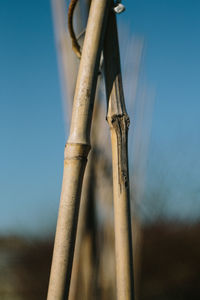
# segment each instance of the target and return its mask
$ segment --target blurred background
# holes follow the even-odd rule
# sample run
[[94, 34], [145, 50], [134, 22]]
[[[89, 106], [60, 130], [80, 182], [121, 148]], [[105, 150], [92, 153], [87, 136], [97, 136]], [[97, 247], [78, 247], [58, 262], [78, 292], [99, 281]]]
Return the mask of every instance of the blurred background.
[[[200, 239], [200, 162], [199, 158], [200, 146], [200, 100], [199, 82], [200, 78], [200, 35], [199, 1], [177, 0], [137, 0], [123, 2], [127, 10], [117, 17], [125, 98], [131, 122], [129, 133], [129, 155], [134, 256], [135, 290], [137, 300], [168, 300], [200, 299]], [[0, 0], [0, 134], [1, 138], [0, 179], [0, 299], [7, 300], [42, 299], [46, 298], [62, 178], [64, 146], [68, 135], [75, 84], [79, 62], [72, 50], [67, 28], [67, 11], [69, 0], [33, 0], [26, 1]], [[106, 104], [103, 75], [99, 75], [92, 129], [92, 145], [93, 149], [90, 153], [83, 187], [70, 295], [70, 299], [116, 299], [113, 220], [111, 152], [108, 126], [105, 119], [106, 113]], [[82, 45], [90, 1], [79, 0], [74, 17], [75, 30]]]

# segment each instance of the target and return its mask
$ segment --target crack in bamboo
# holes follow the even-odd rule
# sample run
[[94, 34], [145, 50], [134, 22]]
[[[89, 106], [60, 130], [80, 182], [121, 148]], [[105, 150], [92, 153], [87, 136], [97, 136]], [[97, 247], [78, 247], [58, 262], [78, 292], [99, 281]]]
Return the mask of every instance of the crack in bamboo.
[[117, 150], [118, 158], [118, 168], [119, 176], [118, 180], [120, 187], [120, 193], [122, 190], [122, 186], [123, 186], [127, 189], [129, 188], [128, 175], [128, 165], [127, 148], [128, 130], [130, 122], [130, 120], [127, 114], [123, 114], [121, 115], [114, 115], [111, 117], [111, 121], [109, 122], [111, 127], [115, 131], [117, 138], [117, 146], [118, 152]]

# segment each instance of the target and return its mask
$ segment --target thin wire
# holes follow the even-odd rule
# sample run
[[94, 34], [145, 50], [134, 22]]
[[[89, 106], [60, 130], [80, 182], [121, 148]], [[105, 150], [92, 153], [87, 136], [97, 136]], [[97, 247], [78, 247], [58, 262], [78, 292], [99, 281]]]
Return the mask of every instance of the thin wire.
[[81, 57], [81, 48], [78, 42], [74, 31], [73, 24], [73, 18], [74, 10], [78, 1], [79, 0], [71, 0], [69, 5], [68, 14], [68, 28], [69, 32], [72, 42], [72, 48], [75, 53], [80, 60]]

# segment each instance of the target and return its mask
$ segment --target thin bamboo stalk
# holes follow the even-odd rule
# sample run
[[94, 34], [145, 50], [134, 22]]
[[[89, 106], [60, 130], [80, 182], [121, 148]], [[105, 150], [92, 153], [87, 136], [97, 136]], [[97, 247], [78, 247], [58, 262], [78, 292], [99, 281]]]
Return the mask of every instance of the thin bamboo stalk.
[[75, 241], [78, 215], [83, 176], [90, 147], [90, 132], [94, 100], [99, 64], [100, 56], [108, 11], [111, 2], [107, 0], [93, 0], [91, 5], [86, 32], [78, 75], [74, 99], [71, 125], [69, 138], [65, 148], [65, 153], [63, 181], [58, 219], [55, 240], [53, 257], [50, 278], [47, 300], [63, 300], [68, 298]]
[[[100, 107], [100, 102], [98, 98], [98, 92], [95, 99], [95, 105], [93, 115], [94, 122], [91, 134], [91, 138], [93, 147], [92, 151], [90, 153], [84, 177], [84, 183], [83, 183], [81, 199], [79, 216], [77, 228], [77, 233], [75, 246], [73, 266], [72, 271], [70, 288], [69, 295], [69, 300], [75, 300], [80, 298], [85, 299], [93, 299], [95, 287], [96, 270], [97, 250], [96, 244], [97, 244], [96, 238], [97, 240], [96, 228], [97, 224], [95, 206], [95, 190], [96, 186], [95, 181], [95, 174], [98, 170], [97, 158], [95, 152], [98, 146], [97, 142], [99, 129], [100, 124], [98, 124], [99, 120], [98, 115], [100, 112], [99, 105]], [[85, 248], [88, 251], [84, 251]]]
[[132, 247], [130, 206], [129, 187], [128, 155], [127, 144], [129, 121], [125, 106], [121, 74], [119, 49], [116, 18], [113, 12], [110, 12], [109, 19], [105, 38], [104, 49], [105, 75], [106, 89], [108, 104], [107, 120], [109, 124], [111, 133], [112, 154], [113, 172], [114, 204], [115, 242], [116, 262], [117, 292], [117, 300], [129, 300], [134, 298], [133, 284], [133, 268]]

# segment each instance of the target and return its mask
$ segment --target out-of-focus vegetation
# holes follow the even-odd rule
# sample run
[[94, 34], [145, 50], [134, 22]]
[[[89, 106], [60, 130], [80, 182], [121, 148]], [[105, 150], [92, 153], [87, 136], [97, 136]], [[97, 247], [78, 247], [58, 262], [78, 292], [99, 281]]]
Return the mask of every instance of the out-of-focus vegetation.
[[[190, 226], [185, 224], [156, 223], [148, 227], [140, 227], [141, 232], [140, 245], [139, 244], [140, 251], [137, 268], [138, 300], [164, 299], [169, 300], [186, 300], [191, 299], [195, 300], [200, 298], [200, 242], [199, 238], [200, 232], [200, 224]], [[53, 240], [44, 241], [28, 240], [16, 237], [2, 237], [0, 240], [0, 299], [5, 300], [25, 300], [29, 299], [34, 300], [46, 299], [47, 288], [53, 245]], [[98, 261], [98, 266], [93, 266], [93, 271], [95, 270], [97, 274], [93, 273], [93, 277], [87, 276], [90, 272], [90, 261], [92, 253], [90, 250], [90, 240], [88, 236], [85, 240], [80, 261], [80, 267], [78, 275], [77, 293], [76, 300], [99, 299], [115, 299], [115, 287], [114, 280], [115, 276], [114, 263], [114, 243], [112, 231], [108, 228], [99, 242]]]
[[35, 299], [45, 299], [48, 281], [48, 274], [50, 270], [50, 263], [52, 252], [52, 241], [43, 241], [29, 240], [16, 236], [0, 237], [0, 299], [10, 300]]

